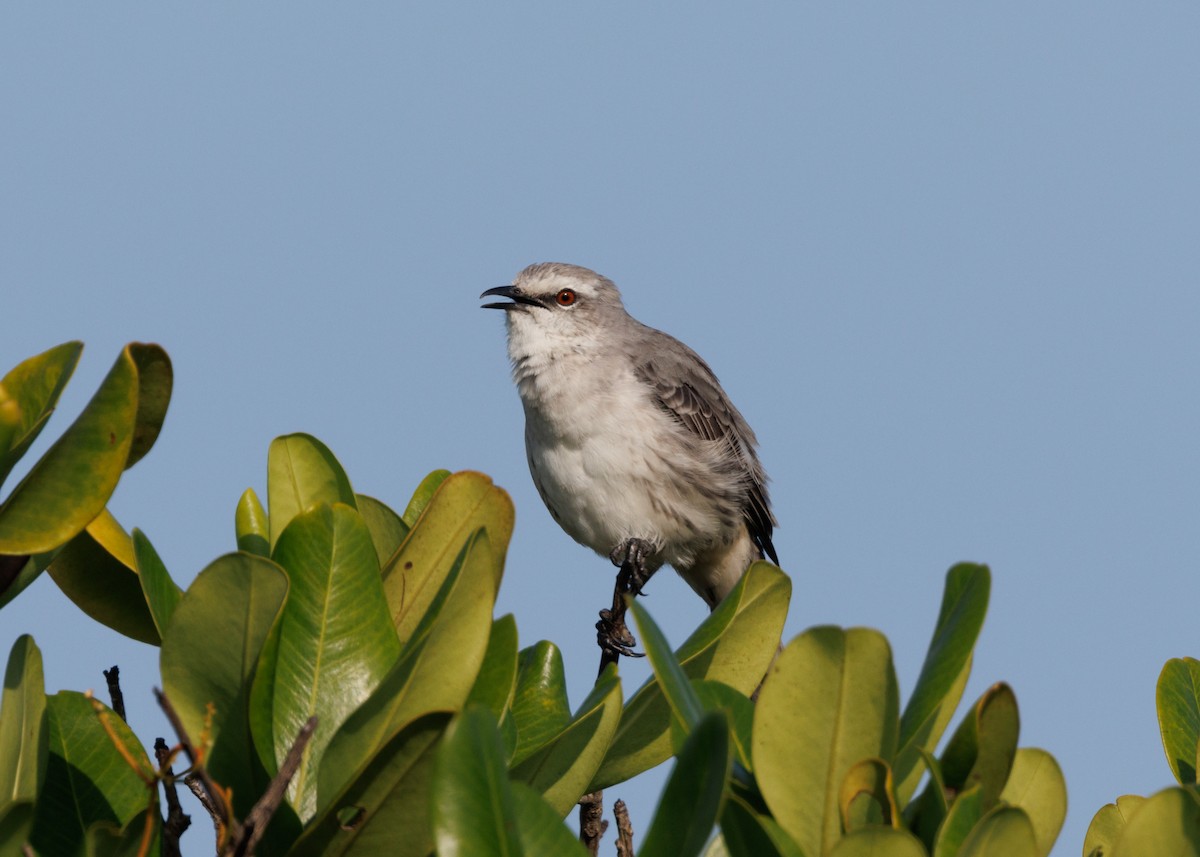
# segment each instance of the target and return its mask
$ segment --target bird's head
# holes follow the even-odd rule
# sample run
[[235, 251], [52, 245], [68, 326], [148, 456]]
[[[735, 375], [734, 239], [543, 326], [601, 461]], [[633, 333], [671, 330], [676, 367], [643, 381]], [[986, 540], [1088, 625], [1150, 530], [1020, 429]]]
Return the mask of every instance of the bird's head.
[[564, 263], [539, 263], [527, 267], [516, 276], [512, 284], [486, 290], [480, 297], [504, 297], [506, 301], [483, 304], [484, 308], [503, 309], [506, 313], [510, 352], [515, 359], [524, 353], [563, 346], [580, 348], [603, 339], [613, 319], [627, 319], [618, 289], [612, 281], [586, 268]]

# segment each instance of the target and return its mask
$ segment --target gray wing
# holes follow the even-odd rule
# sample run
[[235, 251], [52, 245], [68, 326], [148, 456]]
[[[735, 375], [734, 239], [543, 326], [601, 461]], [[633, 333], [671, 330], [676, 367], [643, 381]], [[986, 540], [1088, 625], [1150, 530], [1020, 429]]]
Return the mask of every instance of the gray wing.
[[778, 558], [772, 542], [772, 533], [776, 522], [770, 508], [765, 473], [755, 451], [757, 440], [751, 428], [726, 395], [709, 366], [690, 348], [661, 331], [646, 329], [654, 335], [664, 337], [634, 356], [637, 377], [653, 389], [658, 404], [684, 427], [704, 440], [725, 442], [747, 483], [746, 501], [743, 513], [750, 535], [761, 552], [778, 565]]

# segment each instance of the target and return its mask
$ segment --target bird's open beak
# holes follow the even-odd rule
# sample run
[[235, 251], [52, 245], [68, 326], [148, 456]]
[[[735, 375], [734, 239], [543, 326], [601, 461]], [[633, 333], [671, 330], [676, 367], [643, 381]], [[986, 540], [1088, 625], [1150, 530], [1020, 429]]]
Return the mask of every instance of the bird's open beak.
[[498, 296], [507, 298], [512, 302], [496, 302], [484, 304], [481, 308], [490, 308], [508, 310], [516, 309], [523, 305], [529, 305], [543, 307], [541, 302], [526, 295], [515, 286], [511, 285], [506, 285], [487, 290], [480, 295], [480, 299], [490, 296]]

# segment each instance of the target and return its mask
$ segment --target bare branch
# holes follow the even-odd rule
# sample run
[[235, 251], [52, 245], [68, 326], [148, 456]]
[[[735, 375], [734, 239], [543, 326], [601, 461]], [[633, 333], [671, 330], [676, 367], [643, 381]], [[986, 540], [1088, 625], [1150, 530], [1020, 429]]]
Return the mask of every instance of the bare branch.
[[634, 857], [633, 831], [625, 802], [619, 799], [614, 803], [613, 810], [617, 826], [617, 857]]
[[160, 737], [155, 740], [154, 751], [160, 769], [168, 812], [163, 828], [163, 857], [180, 857], [179, 838], [191, 823], [190, 816], [184, 813], [178, 798], [173, 771], [170, 763], [172, 754], [164, 739]]
[[127, 722], [126, 714], [123, 695], [119, 682], [119, 667], [115, 665], [109, 670], [103, 670], [103, 674], [106, 679], [111, 702], [111, 708], [123, 721]]
[[579, 800], [580, 840], [588, 850], [591, 857], [596, 857], [601, 839], [608, 826], [608, 822], [603, 819], [603, 792], [599, 790], [582, 796]]
[[229, 853], [237, 857], [249, 857], [254, 851], [265, 832], [267, 826], [282, 801], [291, 780], [301, 763], [304, 751], [314, 732], [318, 721], [317, 715], [312, 715], [301, 728], [278, 771], [266, 790], [247, 816], [242, 826], [242, 832]]

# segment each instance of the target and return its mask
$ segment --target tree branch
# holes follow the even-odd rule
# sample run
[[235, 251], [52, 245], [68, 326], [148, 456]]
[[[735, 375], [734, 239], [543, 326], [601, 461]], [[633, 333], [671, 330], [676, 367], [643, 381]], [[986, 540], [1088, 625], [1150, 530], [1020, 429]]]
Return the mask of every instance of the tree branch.
[[190, 816], [183, 812], [178, 797], [172, 768], [170, 764], [171, 752], [164, 739], [160, 737], [155, 740], [154, 748], [155, 756], [160, 768], [168, 812], [166, 820], [163, 825], [163, 857], [181, 857], [179, 838], [191, 823]]
[[106, 680], [111, 702], [111, 708], [123, 721], [127, 722], [126, 714], [123, 695], [119, 682], [119, 667], [115, 665], [109, 670], [102, 670], [103, 674]]

